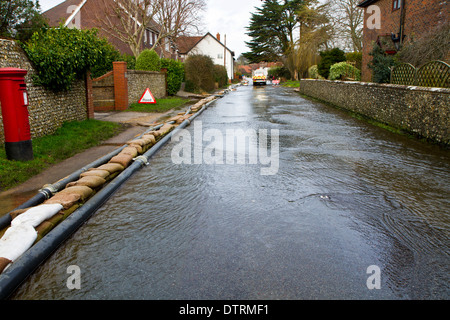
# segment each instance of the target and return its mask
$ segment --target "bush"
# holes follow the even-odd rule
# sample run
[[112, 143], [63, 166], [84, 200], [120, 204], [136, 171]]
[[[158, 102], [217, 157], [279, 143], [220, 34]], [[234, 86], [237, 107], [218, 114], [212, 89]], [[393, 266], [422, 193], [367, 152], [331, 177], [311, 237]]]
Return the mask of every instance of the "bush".
[[101, 39], [97, 37], [97, 29], [91, 29], [81, 30], [74, 28], [68, 28], [61, 25], [57, 28], [50, 28], [34, 34], [29, 41], [21, 45], [24, 50], [36, 69], [36, 73], [33, 77], [35, 84], [44, 86], [54, 91], [58, 91], [69, 90], [74, 79], [82, 79], [88, 70], [92, 69], [97, 63], [101, 64], [105, 63], [104, 55], [109, 55], [111, 52], [111, 46], [106, 39]]
[[104, 53], [99, 59], [95, 65], [91, 68], [91, 74], [93, 78], [95, 78], [99, 77], [112, 70], [113, 68], [113, 62], [115, 61], [119, 61], [121, 60], [121, 56], [118, 50], [114, 48], [111, 44], [107, 43], [109, 44], [105, 45], [105, 49]]
[[182, 62], [171, 59], [161, 59], [161, 67], [167, 69], [167, 77], [168, 95], [175, 95], [180, 89], [182, 83], [184, 79], [184, 66]]
[[214, 73], [214, 64], [212, 60], [209, 56], [197, 54], [198, 55], [192, 55], [187, 57], [185, 61], [185, 90], [189, 92], [199, 92], [204, 91], [209, 92], [213, 90], [215, 86]]
[[346, 59], [345, 52], [338, 48], [336, 48], [329, 50], [320, 52], [321, 60], [319, 64], [318, 65], [318, 71], [320, 75], [326, 79], [328, 79], [330, 70], [330, 67], [334, 64], [339, 62], [346, 61]]
[[221, 65], [214, 65], [214, 79], [217, 84], [218, 82], [218, 87], [221, 88], [227, 86], [228, 82], [228, 76], [227, 71], [225, 67]]
[[372, 69], [372, 81], [376, 83], [390, 83], [391, 67], [395, 66], [396, 64], [393, 56], [387, 55], [383, 51], [380, 46], [375, 43], [374, 42], [372, 51], [369, 54], [373, 57], [371, 62], [368, 65], [369, 68]]
[[268, 70], [268, 75], [269, 77], [278, 78], [291, 79], [291, 74], [289, 70], [286, 67], [282, 66], [275, 66], [277, 67], [273, 67]]
[[350, 62], [354, 62], [357, 69], [361, 70], [362, 66], [362, 53], [360, 52], [351, 52], [346, 54], [346, 60]]
[[318, 66], [316, 65], [311, 66], [308, 70], [308, 74], [310, 78], [315, 79], [319, 79]]
[[356, 68], [350, 64], [346, 62], [340, 62], [331, 66], [330, 69], [329, 79], [332, 80], [346, 80], [346, 78], [349, 78], [355, 80], [360, 81], [361, 77], [361, 73], [359, 69]]
[[155, 71], [160, 71], [161, 67], [161, 60], [158, 54], [153, 50], [145, 49], [139, 55], [136, 60], [135, 68], [136, 70]]

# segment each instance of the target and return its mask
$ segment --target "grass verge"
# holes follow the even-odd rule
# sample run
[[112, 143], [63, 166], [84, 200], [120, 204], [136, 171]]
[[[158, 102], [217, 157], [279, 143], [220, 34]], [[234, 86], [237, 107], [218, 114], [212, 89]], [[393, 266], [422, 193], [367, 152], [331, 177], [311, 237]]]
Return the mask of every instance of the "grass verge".
[[292, 80], [288, 80], [280, 84], [284, 87], [293, 87], [298, 88], [300, 85], [300, 81], [296, 80], [298, 81]]
[[180, 108], [190, 103], [192, 100], [179, 97], [166, 97], [168, 98], [156, 99], [156, 104], [152, 104], [136, 103], [131, 104], [127, 111], [140, 112], [153, 112], [162, 113], [174, 109]]
[[20, 184], [52, 165], [70, 157], [84, 150], [97, 145], [101, 142], [117, 134], [123, 130], [123, 125], [116, 123], [102, 121], [91, 119], [90, 120], [67, 122], [52, 135], [34, 139], [32, 140], [34, 159], [26, 162], [7, 160], [4, 145], [0, 146], [0, 191], [4, 191]]

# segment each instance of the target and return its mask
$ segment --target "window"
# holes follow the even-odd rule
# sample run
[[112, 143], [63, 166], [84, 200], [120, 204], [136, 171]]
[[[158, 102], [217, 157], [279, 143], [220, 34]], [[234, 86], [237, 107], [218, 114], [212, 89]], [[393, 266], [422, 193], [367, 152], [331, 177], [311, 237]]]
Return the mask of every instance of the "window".
[[221, 53], [217, 55], [217, 59], [223, 59], [223, 53], [222, 55]]
[[392, 12], [393, 11], [397, 10], [401, 8], [401, 4], [402, 0], [393, 0], [392, 8]]

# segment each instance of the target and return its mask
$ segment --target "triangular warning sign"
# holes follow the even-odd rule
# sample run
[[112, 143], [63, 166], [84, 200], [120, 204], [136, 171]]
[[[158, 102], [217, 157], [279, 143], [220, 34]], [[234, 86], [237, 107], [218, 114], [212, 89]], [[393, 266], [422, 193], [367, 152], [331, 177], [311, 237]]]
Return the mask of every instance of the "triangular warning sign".
[[156, 103], [156, 101], [154, 97], [149, 89], [150, 88], [147, 88], [141, 98], [140, 97], [139, 103], [143, 103], [154, 104]]

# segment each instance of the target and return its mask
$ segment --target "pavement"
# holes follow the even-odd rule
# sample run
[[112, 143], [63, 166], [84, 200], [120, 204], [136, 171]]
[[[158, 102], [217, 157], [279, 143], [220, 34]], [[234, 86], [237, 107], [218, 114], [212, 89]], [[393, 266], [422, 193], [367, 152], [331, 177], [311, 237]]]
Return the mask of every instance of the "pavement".
[[171, 110], [165, 113], [124, 112], [119, 112], [115, 111], [94, 113], [94, 119], [115, 122], [126, 124], [126, 129], [119, 134], [103, 142], [98, 146], [92, 147], [76, 155], [50, 167], [39, 174], [31, 178], [24, 183], [15, 187], [0, 193], [0, 216], [12, 210], [35, 195], [44, 185], [54, 183], [86, 165], [122, 146], [128, 141], [138, 136], [147, 130], [150, 126], [169, 118], [182, 110]]

